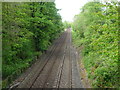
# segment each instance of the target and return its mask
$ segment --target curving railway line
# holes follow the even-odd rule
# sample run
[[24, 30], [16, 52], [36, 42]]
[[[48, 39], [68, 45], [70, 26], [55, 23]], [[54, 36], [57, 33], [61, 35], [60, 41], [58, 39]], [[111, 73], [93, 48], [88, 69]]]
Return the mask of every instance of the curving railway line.
[[77, 63], [78, 63], [78, 55], [75, 49], [72, 47], [71, 42], [71, 29], [69, 29], [65, 31], [59, 38], [55, 40], [52, 46], [47, 50], [45, 54], [44, 54], [37, 60], [35, 64], [33, 64], [31, 68], [30, 67], [28, 71], [26, 71], [26, 74], [22, 76], [22, 78], [20, 77], [19, 83], [16, 88], [30, 88], [28, 89], [37, 88], [83, 88], [80, 77], [79, 68], [77, 67], [79, 67]]

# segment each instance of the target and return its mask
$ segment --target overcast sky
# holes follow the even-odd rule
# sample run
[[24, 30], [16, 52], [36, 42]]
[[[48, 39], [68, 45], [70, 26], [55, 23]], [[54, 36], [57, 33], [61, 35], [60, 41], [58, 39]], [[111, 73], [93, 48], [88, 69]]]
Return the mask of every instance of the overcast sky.
[[80, 12], [80, 8], [86, 3], [91, 0], [55, 0], [56, 6], [59, 10], [60, 9], [62, 10], [60, 11], [59, 12], [62, 17], [63, 21], [70, 21], [71, 22], [72, 21], [74, 16]]
[[[81, 7], [85, 5], [83, 4], [85, 4], [90, 1], [94, 1], [92, 0], [55, 0], [56, 6], [59, 10], [60, 9], [62, 10], [60, 11], [59, 12], [62, 17], [62, 21], [71, 21], [69, 22], [73, 21], [74, 16], [77, 14], [79, 14], [80, 10]], [[120, 1], [120, 0], [99, 0], [102, 1]]]

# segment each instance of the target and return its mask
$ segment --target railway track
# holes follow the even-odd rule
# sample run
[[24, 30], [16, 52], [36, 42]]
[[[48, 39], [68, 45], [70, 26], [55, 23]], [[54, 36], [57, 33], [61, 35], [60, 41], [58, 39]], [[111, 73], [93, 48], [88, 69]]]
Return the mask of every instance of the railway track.
[[19, 84], [16, 88], [30, 88], [28, 89], [37, 88], [82, 88], [82, 86], [79, 73], [78, 67], [79, 67], [77, 63], [78, 55], [73, 47], [72, 48], [71, 41], [71, 30], [69, 29], [63, 33], [58, 39], [56, 39], [52, 46], [48, 49], [46, 53], [41, 56], [37, 62], [33, 65], [29, 71], [29, 73], [27, 73]]

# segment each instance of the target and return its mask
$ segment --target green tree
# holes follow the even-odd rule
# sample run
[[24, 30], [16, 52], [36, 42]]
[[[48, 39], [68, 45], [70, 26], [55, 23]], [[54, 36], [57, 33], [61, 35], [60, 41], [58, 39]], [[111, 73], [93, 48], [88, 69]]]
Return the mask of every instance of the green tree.
[[3, 60], [3, 66], [2, 70], [3, 74], [3, 88], [11, 82], [9, 79], [11, 79], [12, 76], [17, 76], [19, 73], [25, 71], [23, 70], [30, 66], [30, 64], [34, 59], [35, 61], [35, 57], [39, 55], [43, 52], [45, 51], [55, 38], [59, 36], [63, 30], [63, 25], [61, 20], [61, 16], [57, 13], [58, 9], [55, 7], [55, 3], [53, 2], [38, 2], [16, 3], [4, 2], [2, 5], [2, 20], [3, 28], [2, 26], [3, 32], [3, 37], [2, 41], [3, 45], [3, 56], [2, 54]]
[[86, 4], [85, 4], [81, 10], [81, 13], [75, 16], [73, 24], [73, 30], [74, 28], [73, 36], [73, 40], [76, 46], [82, 46], [85, 48], [82, 50], [83, 60], [84, 64], [88, 74], [88, 76], [92, 81], [92, 85], [95, 87], [118, 87], [120, 82], [118, 80], [119, 75], [118, 68], [118, 28], [117, 24], [118, 24], [118, 11], [117, 3], [113, 2], [103, 4], [99, 2], [90, 2]]

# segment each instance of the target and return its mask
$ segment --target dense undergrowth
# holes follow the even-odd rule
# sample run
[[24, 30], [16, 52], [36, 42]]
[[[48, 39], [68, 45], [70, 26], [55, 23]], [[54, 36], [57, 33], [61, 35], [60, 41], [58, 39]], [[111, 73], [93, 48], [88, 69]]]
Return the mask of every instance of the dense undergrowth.
[[110, 87], [114, 88], [115, 87], [119, 87], [120, 85], [119, 76], [120, 74], [118, 68], [119, 68], [118, 53], [118, 12], [118, 3], [114, 2], [105, 3], [95, 2], [89, 2], [83, 6], [80, 13], [74, 17], [74, 21], [72, 25], [73, 31], [73, 42], [78, 48], [82, 46], [83, 47], [84, 47], [81, 53], [83, 58], [82, 60], [87, 71], [88, 77], [91, 80], [93, 88], [94, 87], [102, 87], [100, 88]]
[[11, 81], [28, 67], [29, 67], [31, 62], [36, 59], [35, 58], [35, 57], [41, 55], [41, 53], [45, 51], [55, 38], [58, 37], [63, 30], [63, 24], [62, 26], [61, 16], [57, 13], [58, 9], [57, 10], [54, 2], [39, 2], [41, 3], [36, 2], [18, 3], [6, 2], [2, 3], [2, 42], [3, 46], [2, 59], [2, 68], [3, 88], [7, 86]]

